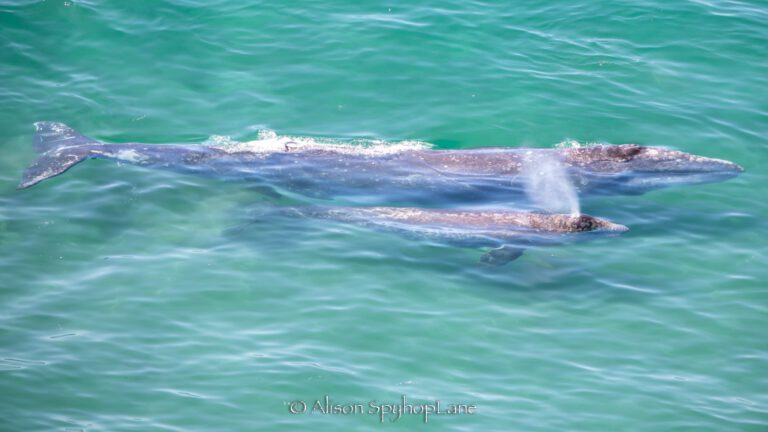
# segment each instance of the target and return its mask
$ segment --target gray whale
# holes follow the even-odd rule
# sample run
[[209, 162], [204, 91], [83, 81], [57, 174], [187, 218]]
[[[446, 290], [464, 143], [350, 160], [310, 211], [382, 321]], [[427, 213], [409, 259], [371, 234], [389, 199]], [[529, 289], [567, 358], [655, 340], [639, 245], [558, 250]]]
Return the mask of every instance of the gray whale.
[[459, 210], [388, 207], [338, 207], [304, 206], [300, 207], [276, 207], [273, 212], [283, 216], [331, 220], [395, 233], [406, 237], [422, 239], [452, 246], [472, 248], [495, 248], [481, 256], [481, 262], [493, 265], [503, 265], [521, 256], [526, 248], [562, 244], [621, 234], [629, 229], [625, 226], [584, 214], [578, 215], [507, 211]]
[[318, 198], [346, 198], [363, 204], [428, 203], [504, 202], [520, 198], [523, 191], [524, 171], [532, 155], [555, 160], [564, 167], [570, 180], [580, 194], [637, 194], [676, 184], [702, 183], [723, 180], [738, 175], [743, 169], [732, 162], [688, 154], [668, 149], [631, 144], [549, 149], [490, 147], [451, 150], [407, 149], [396, 151], [372, 152], [362, 149], [315, 146], [305, 147], [290, 142], [278, 149], [268, 149], [197, 145], [106, 144], [82, 135], [62, 123], [37, 122], [34, 146], [41, 156], [24, 171], [19, 187], [27, 188], [62, 173], [85, 159], [96, 158], [125, 162], [149, 168], [164, 169], [228, 179], [242, 179]]

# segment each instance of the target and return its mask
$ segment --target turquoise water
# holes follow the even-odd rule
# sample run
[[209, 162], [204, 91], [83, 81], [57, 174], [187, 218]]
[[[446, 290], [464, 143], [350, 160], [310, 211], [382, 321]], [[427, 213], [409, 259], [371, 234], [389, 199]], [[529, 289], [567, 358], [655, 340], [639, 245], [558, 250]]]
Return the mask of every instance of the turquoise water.
[[[290, 414], [291, 400], [311, 404], [327, 395], [338, 404], [398, 403], [402, 396], [415, 403], [475, 404], [475, 414], [432, 416], [427, 427], [436, 430], [610, 431], [619, 430], [759, 431], [768, 429], [768, 369], [766, 268], [768, 129], [768, 7], [760, 1], [617, 2], [603, 1], [522, 2], [415, 1], [407, 4], [324, 0], [292, 3], [184, 0], [166, 1], [0, 0], [0, 430], [136, 431], [327, 430], [408, 430], [425, 427], [420, 416], [406, 414], [396, 421], [367, 414]], [[32, 159], [33, 121], [60, 120], [91, 136], [111, 142], [184, 143], [254, 139], [269, 130], [292, 136], [426, 141], [442, 149], [491, 145], [552, 147], [566, 141], [660, 145], [740, 163], [747, 173], [725, 183], [667, 189], [641, 196], [582, 199], [582, 210], [631, 227], [622, 237], [532, 251], [504, 268], [479, 267], [480, 251], [446, 247], [359, 228], [316, 222], [296, 227], [253, 226], [238, 230], [267, 199], [246, 185], [89, 160], [62, 176], [21, 192], [15, 189], [23, 169]]]

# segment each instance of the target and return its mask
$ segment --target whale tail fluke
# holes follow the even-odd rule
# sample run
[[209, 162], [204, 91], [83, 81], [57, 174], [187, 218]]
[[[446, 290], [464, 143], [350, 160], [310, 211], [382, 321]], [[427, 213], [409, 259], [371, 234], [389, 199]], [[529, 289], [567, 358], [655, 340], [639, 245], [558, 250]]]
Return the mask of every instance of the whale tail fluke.
[[79, 133], [62, 123], [52, 122], [35, 122], [36, 132], [34, 138], [34, 148], [40, 155], [23, 173], [19, 189], [28, 188], [42, 181], [60, 174], [90, 156], [91, 144], [100, 144], [100, 142]]

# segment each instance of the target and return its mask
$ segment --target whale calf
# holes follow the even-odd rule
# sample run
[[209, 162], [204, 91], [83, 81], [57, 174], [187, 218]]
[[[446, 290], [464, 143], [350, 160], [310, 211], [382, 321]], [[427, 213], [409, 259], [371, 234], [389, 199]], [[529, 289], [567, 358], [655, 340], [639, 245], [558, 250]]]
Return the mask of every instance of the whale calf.
[[438, 209], [385, 207], [338, 207], [304, 206], [300, 207], [278, 207], [274, 210], [278, 215], [330, 220], [392, 232], [411, 238], [423, 239], [451, 246], [471, 248], [494, 248], [481, 257], [481, 262], [492, 265], [503, 265], [521, 256], [524, 250], [532, 247], [561, 244], [600, 237], [617, 235], [629, 230], [626, 226], [587, 215], [552, 214], [531, 212]]
[[528, 148], [484, 147], [471, 149], [439, 150], [406, 147], [401, 149], [382, 147], [375, 149], [318, 145], [310, 146], [288, 141], [278, 147], [197, 145], [108, 144], [84, 136], [62, 123], [36, 122], [35, 147], [41, 156], [24, 171], [19, 187], [26, 188], [60, 174], [85, 159], [96, 158], [125, 162], [150, 168], [165, 169], [229, 179], [244, 179], [313, 197], [348, 199], [369, 205], [399, 203], [427, 203], [504, 202], [520, 198], [525, 192], [525, 172], [536, 172], [536, 168], [525, 165], [541, 159], [555, 161], [563, 167], [569, 180], [580, 194], [638, 194], [676, 184], [702, 183], [723, 180], [737, 175], [744, 169], [729, 161], [693, 155], [669, 149], [628, 144], [548, 149]]

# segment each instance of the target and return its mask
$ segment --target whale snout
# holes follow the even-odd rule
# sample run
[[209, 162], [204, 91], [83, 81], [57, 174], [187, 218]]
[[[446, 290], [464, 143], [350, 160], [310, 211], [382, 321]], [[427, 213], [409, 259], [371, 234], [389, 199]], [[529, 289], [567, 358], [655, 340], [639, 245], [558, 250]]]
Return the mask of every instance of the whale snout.
[[678, 168], [681, 172], [685, 172], [693, 174], [705, 174], [720, 175], [730, 177], [738, 175], [744, 171], [743, 167], [730, 161], [682, 153], [686, 157], [681, 157], [681, 161], [678, 162]]
[[605, 219], [598, 218], [584, 214], [571, 217], [570, 226], [570, 230], [576, 232], [595, 232], [618, 233], [626, 232], [630, 229], [624, 225], [611, 222]]
[[639, 153], [635, 155], [631, 162], [636, 165], [636, 170], [642, 172], [663, 172], [683, 174], [690, 174], [737, 175], [744, 171], [743, 167], [731, 161], [692, 154], [679, 151], [661, 148], [643, 147]]
[[621, 233], [629, 231], [628, 227], [624, 225], [610, 222], [608, 222], [605, 227], [601, 228], [603, 230], [608, 232]]
[[727, 180], [737, 176], [745, 170], [742, 166], [727, 160], [701, 156], [664, 148], [652, 147], [641, 147], [639, 151], [624, 163], [626, 167], [626, 179], [623, 185], [625, 189], [644, 191], [668, 186], [698, 184], [717, 182]]

